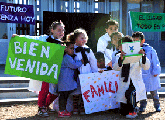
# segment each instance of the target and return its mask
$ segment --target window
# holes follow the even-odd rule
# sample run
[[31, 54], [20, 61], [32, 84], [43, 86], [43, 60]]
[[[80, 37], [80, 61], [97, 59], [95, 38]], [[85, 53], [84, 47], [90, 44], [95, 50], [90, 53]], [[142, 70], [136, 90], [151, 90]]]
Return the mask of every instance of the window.
[[94, 0], [94, 13], [105, 13], [105, 0]]
[[109, 11], [111, 15], [111, 18], [115, 20], [120, 23], [120, 9], [118, 8], [120, 8], [119, 4], [120, 0], [110, 0], [109, 3], [110, 1], [109, 7]]

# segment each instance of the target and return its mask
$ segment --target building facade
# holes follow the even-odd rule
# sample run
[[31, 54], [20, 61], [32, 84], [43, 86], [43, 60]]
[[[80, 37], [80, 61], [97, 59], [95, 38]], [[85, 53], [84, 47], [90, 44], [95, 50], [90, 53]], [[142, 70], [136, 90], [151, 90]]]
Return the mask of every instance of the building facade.
[[[119, 23], [119, 31], [123, 33], [125, 35], [131, 35], [133, 31], [131, 30], [130, 23], [130, 18], [128, 13], [129, 11], [140, 12], [144, 12], [161, 13], [165, 12], [164, 9], [164, 0], [1, 0], [1, 2], [11, 3], [16, 4], [20, 4], [33, 5], [36, 22], [36, 24], [34, 25], [21, 24], [11, 23], [0, 23], [1, 28], [0, 31], [0, 48], [2, 52], [0, 54], [1, 55], [0, 60], [0, 64], [5, 64], [5, 62], [7, 54], [7, 50], [9, 41], [12, 35], [13, 34], [17, 33], [19, 35], [33, 35], [31, 36], [38, 35], [36, 36], [44, 34], [43, 33], [43, 11], [60, 12], [81, 13], [102, 13], [111, 15], [111, 18], [117, 20]], [[155, 48], [157, 52], [162, 66], [164, 66], [165, 64], [165, 52], [164, 48], [165, 44], [165, 37], [164, 32], [144, 32], [145, 38], [147, 43], [148, 43]]]

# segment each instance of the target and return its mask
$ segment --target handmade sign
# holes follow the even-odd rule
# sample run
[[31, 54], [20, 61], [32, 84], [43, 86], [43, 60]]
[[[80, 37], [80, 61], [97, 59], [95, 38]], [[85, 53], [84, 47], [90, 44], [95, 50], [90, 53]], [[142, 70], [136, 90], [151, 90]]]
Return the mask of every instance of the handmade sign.
[[45, 81], [45, 82], [57, 84], [58, 82], [58, 78], [60, 71], [61, 65], [63, 58], [64, 51], [65, 47], [60, 45], [46, 42], [38, 41], [39, 40], [28, 39], [24, 37], [20, 37], [16, 36], [13, 39], [12, 37], [9, 44], [8, 55], [6, 60], [5, 73], [5, 74], [9, 74], [18, 76], [23, 77], [30, 78], [36, 80]]
[[0, 22], [9, 23], [18, 23], [27, 24], [31, 24], [35, 25], [35, 20], [33, 8], [33, 5], [28, 5], [14, 4], [2, 2], [0, 2]]
[[135, 41], [131, 42], [126, 42], [122, 43], [122, 52], [123, 50], [126, 54], [124, 55], [131, 55], [138, 54], [141, 48], [140, 47], [140, 41]]
[[79, 75], [81, 87], [82, 96], [84, 103], [85, 112], [86, 114], [90, 114], [94, 112], [104, 111], [107, 110], [112, 109], [119, 108], [120, 104], [116, 101], [116, 97], [118, 89], [119, 75], [118, 76], [119, 72], [120, 71], [115, 71], [113, 70], [109, 71], [105, 71], [102, 73], [97, 73], [81, 74]]
[[123, 63], [123, 64], [132, 63], [136, 63], [137, 62], [141, 59], [142, 55], [143, 54], [139, 54], [140, 49], [141, 49], [140, 45], [140, 41], [134, 41], [132, 42], [126, 42], [122, 43], [122, 51], [124, 51], [126, 53], [124, 57], [123, 55], [123, 60], [124, 58]]
[[139, 12], [134, 12], [130, 11], [129, 13], [130, 17], [130, 21], [131, 25], [133, 31], [151, 32], [156, 32], [165, 31], [165, 13], [155, 13]]

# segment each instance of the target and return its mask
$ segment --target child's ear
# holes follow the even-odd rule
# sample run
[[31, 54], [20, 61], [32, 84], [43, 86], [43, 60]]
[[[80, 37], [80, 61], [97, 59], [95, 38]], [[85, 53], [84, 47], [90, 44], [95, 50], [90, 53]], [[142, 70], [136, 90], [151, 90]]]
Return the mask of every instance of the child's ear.
[[144, 39], [140, 42], [143, 43], [145, 42], [145, 39]]
[[108, 30], [109, 29], [105, 28], [105, 31], [108, 32]]

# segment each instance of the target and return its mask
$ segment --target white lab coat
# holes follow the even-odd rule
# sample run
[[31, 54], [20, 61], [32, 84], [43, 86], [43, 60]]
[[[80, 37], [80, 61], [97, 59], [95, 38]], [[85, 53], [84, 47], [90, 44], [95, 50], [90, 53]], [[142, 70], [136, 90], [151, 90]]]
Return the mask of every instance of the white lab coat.
[[100, 37], [97, 44], [97, 52], [100, 52], [104, 53], [105, 60], [105, 64], [107, 67], [107, 65], [112, 59], [113, 47], [112, 49], [108, 49], [106, 48], [108, 45], [108, 41], [111, 41], [111, 39], [109, 35], [108, 34], [107, 32], [106, 34]]
[[[134, 86], [136, 90], [136, 102], [137, 102], [141, 100], [147, 99], [146, 94], [146, 92], [145, 85], [142, 78], [142, 67], [144, 70], [148, 70], [150, 66], [150, 62], [148, 58], [146, 58], [146, 63], [144, 64], [142, 64], [142, 59], [139, 60], [141, 61], [134, 63], [130, 63], [130, 68], [129, 77], [127, 82], [123, 82], [124, 78], [120, 76], [122, 75], [120, 74], [119, 86], [119, 88], [117, 94], [116, 100], [119, 102], [127, 103], [126, 102], [125, 93], [128, 88], [129, 88], [130, 80], [131, 79]], [[121, 73], [121, 68], [123, 67], [119, 67], [118, 62], [118, 60], [120, 56], [120, 54], [117, 54], [115, 63], [113, 69], [116, 70], [120, 71], [120, 73]]]

